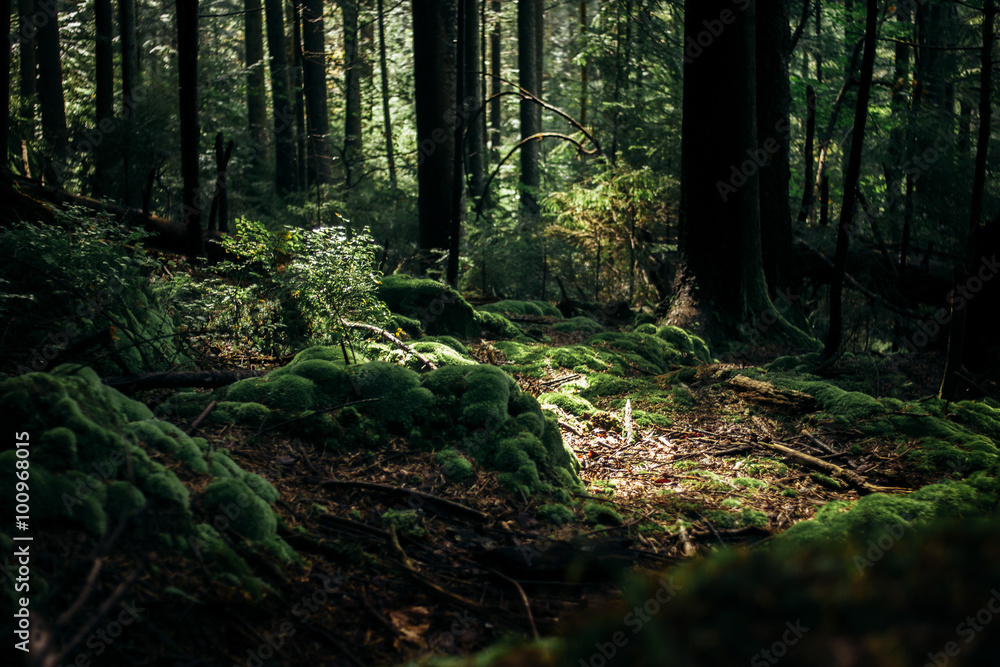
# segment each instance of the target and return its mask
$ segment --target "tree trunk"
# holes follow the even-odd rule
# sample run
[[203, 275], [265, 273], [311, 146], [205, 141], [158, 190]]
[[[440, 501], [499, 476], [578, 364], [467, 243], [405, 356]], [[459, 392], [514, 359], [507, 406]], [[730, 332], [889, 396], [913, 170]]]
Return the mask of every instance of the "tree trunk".
[[[773, 310], [767, 294], [762, 265], [759, 204], [759, 179], [755, 160], [756, 132], [755, 11], [753, 2], [740, 12], [726, 0], [686, 0], [684, 16], [684, 44], [697, 44], [697, 38], [713, 20], [728, 22], [709, 46], [685, 51], [681, 145], [681, 195], [678, 237], [679, 244], [673, 301], [665, 322], [680, 326], [714, 341], [738, 334], [738, 326]], [[726, 104], [720, 104], [717, 90], [727, 90]]]
[[455, 47], [457, 7], [456, 0], [426, 0], [413, 3], [414, 73], [418, 160], [417, 166], [420, 268], [425, 273], [431, 264], [432, 251], [449, 249], [449, 226], [452, 219], [452, 193], [455, 146], [454, 138], [456, 74], [456, 52]]
[[306, 101], [307, 123], [307, 143], [310, 160], [309, 181], [320, 185], [331, 183], [329, 139], [329, 122], [327, 106], [325, 43], [323, 23], [323, 0], [303, 0], [302, 7], [303, 56], [304, 91]]
[[381, 91], [385, 144], [391, 190], [397, 190], [397, 181], [390, 107], [389, 102], [389, 83], [386, 50], [386, 41], [385, 37], [383, 0], [377, 0], [377, 16], [379, 39], [379, 55]]
[[[95, 0], [94, 5], [96, 37], [95, 52], [95, 75], [96, 87], [95, 104], [96, 128], [102, 133], [109, 127], [114, 114], [114, 67], [112, 50], [113, 28], [113, 18], [111, 0]], [[110, 158], [108, 144], [103, 141], [94, 147], [96, 162], [93, 186], [94, 195], [98, 197], [110, 195], [108, 185], [110, 174]]]
[[68, 136], [62, 78], [58, 13], [54, 10], [47, 21], [38, 21], [37, 26], [38, 95], [42, 118], [42, 130], [47, 158], [45, 174], [47, 180], [55, 184], [62, 183], [62, 173], [66, 166], [63, 162], [68, 152]]
[[844, 184], [844, 200], [841, 210], [841, 217], [837, 233], [837, 243], [834, 261], [834, 274], [830, 289], [830, 323], [822, 358], [829, 360], [838, 354], [842, 339], [842, 293], [850, 236], [853, 232], [858, 183], [860, 175], [862, 152], [874, 66], [877, 33], [877, 0], [867, 0], [867, 11], [865, 41], [850, 149]]
[[[994, 35], [994, 24], [996, 9], [994, 0], [984, 0], [984, 16], [982, 32], [982, 54], [980, 72], [980, 98], [979, 107], [980, 123], [977, 145], [968, 230], [963, 261], [956, 273], [956, 285], [965, 286], [973, 276], [976, 245], [975, 241], [982, 216], [988, 150], [992, 116], [991, 100]], [[950, 304], [952, 318], [949, 333], [946, 365], [938, 397], [951, 400], [957, 397], [957, 375], [962, 365], [966, 332], [967, 310], [964, 298], [952, 296]]]
[[[3, 70], [0, 74], [0, 82], [4, 86], [5, 96], [5, 104], [3, 110], [0, 110], [0, 148], [2, 148], [2, 159], [4, 168], [8, 163], [9, 148], [10, 108], [10, 71], [12, 39], [7, 39], [0, 53], [0, 66]], [[11, 35], [11, 0], [3, 0], [3, 14], [0, 18], [0, 27], [3, 31], [2, 35]]]
[[459, 0], [465, 3], [464, 23], [465, 27], [463, 39], [465, 47], [464, 59], [465, 67], [464, 77], [463, 116], [466, 120], [465, 141], [470, 181], [469, 185], [473, 198], [477, 203], [482, 194], [485, 166], [485, 142], [484, 127], [480, 113], [483, 103], [483, 80], [479, 65], [481, 61], [480, 14], [477, 8], [478, 0]]
[[[580, 107], [579, 118], [580, 124], [586, 126], [587, 122], [587, 112], [588, 94], [589, 74], [586, 62], [580, 64], [580, 98], [579, 103]], [[586, 47], [586, 35], [588, 26], [587, 17], [587, 0], [580, 0], [579, 11], [579, 22], [580, 52]]]
[[244, 42], [245, 46], [245, 62], [247, 70], [247, 94], [248, 128], [252, 144], [251, 165], [255, 170], [266, 163], [267, 129], [266, 90], [264, 63], [263, 32], [263, 10], [261, 0], [244, 0], [245, 24]]
[[204, 253], [201, 222], [201, 208], [199, 184], [199, 136], [197, 90], [198, 18], [198, 0], [176, 0], [177, 44], [178, 57], [181, 160], [181, 173], [183, 181], [183, 221], [187, 231], [188, 249], [189, 254], [201, 257]]
[[350, 189], [357, 180], [357, 169], [361, 164], [363, 145], [363, 138], [361, 92], [361, 61], [359, 57], [358, 0], [341, 0], [343, 21], [344, 51], [345, 128], [344, 154], [345, 189]]
[[218, 132], [215, 139], [216, 171], [215, 191], [211, 207], [207, 229], [210, 233], [217, 230], [225, 233], [229, 231], [228, 226], [228, 217], [227, 166], [232, 154], [234, 146], [234, 141], [230, 140], [224, 150], [223, 145], [223, 132]]
[[491, 136], [490, 140], [493, 162], [499, 161], [500, 155], [502, 112], [501, 98], [499, 97], [501, 90], [501, 19], [501, 5], [500, 0], [491, 0], [491, 10], [493, 17], [493, 25], [490, 36], [490, 71], [491, 75], [490, 94], [490, 118]]
[[457, 116], [454, 127], [454, 148], [452, 193], [449, 249], [446, 278], [449, 285], [456, 289], [459, 265], [460, 240], [465, 208], [465, 177], [464, 168], [465, 146], [465, 132], [469, 118], [465, 113], [467, 71], [468, 71], [467, 21], [469, 5], [476, 3], [465, 0], [457, 0], [456, 80], [455, 96]]
[[791, 213], [789, 201], [790, 103], [789, 66], [790, 50], [789, 15], [789, 0], [774, 0], [758, 4], [756, 23], [756, 81], [758, 146], [756, 154], [764, 163], [760, 168], [760, 212], [763, 256], [765, 279], [771, 296], [790, 287], [792, 270], [790, 259], [792, 248]]
[[123, 114], [133, 105], [134, 90], [138, 77], [139, 62], [138, 57], [138, 49], [136, 31], [136, 19], [135, 0], [119, 0], [119, 17], [122, 55], [122, 84]]
[[282, 6], [281, 0], [265, 0], [268, 45], [270, 65], [275, 145], [276, 146], [275, 181], [279, 193], [286, 193], [295, 189], [297, 178], [293, 137], [294, 118], [289, 89], [290, 87], [286, 56], [286, 42]]
[[295, 139], [297, 162], [298, 189], [305, 191], [309, 188], [307, 164], [308, 164], [306, 115], [305, 108], [303, 71], [304, 67], [302, 37], [302, 6], [300, 0], [293, 0], [292, 7], [293, 39], [293, 87], [295, 122]]
[[804, 188], [797, 221], [800, 225], [804, 225], [812, 208], [815, 191], [814, 178], [814, 157], [813, 153], [815, 130], [816, 100], [814, 87], [810, 85], [807, 88], [807, 108], [806, 131], [804, 151], [804, 158], [805, 166], [803, 188]]
[[35, 127], [34, 117], [35, 113], [35, 99], [37, 92], [36, 33], [31, 20], [34, 10], [34, 0], [18, 0], [20, 40], [20, 75], [19, 80], [22, 105], [20, 113], [25, 126], [21, 136], [26, 139], [33, 138]]
[[[538, 52], [538, 34], [542, 27], [538, 22], [538, 6], [543, 0], [522, 0], [517, 4], [518, 22], [518, 62], [520, 87], [536, 97], [540, 96], [541, 88], [538, 67], [540, 56]], [[520, 158], [521, 210], [527, 216], [534, 219], [539, 213], [537, 196], [540, 185], [540, 139], [524, 143], [520, 150]], [[521, 136], [522, 141], [542, 131], [541, 120], [541, 107], [532, 100], [527, 98], [520, 101], [520, 114]]]

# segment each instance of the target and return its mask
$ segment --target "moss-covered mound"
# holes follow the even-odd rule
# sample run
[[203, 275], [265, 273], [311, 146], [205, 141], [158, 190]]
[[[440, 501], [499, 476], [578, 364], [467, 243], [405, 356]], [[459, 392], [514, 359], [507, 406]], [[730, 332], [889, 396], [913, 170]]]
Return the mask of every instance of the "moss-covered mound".
[[453, 335], [463, 338], [472, 338], [480, 332], [481, 328], [477, 320], [475, 311], [461, 295], [445, 284], [425, 278], [418, 278], [403, 274], [394, 274], [384, 277], [381, 285], [378, 289], [378, 296], [392, 312], [419, 321], [423, 330], [431, 335], [444, 334]]
[[626, 585], [624, 602], [610, 609], [602, 608], [562, 629], [560, 637], [516, 648], [501, 646], [472, 657], [430, 659], [419, 664], [438, 667], [522, 665], [557, 667], [604, 665], [608, 667], [640, 667], [722, 665], [829, 665], [833, 656], [849, 656], [843, 664], [883, 667], [957, 664], [980, 667], [1000, 664], [1000, 636], [992, 629], [1000, 603], [1000, 523], [937, 526], [899, 539], [862, 542], [837, 550], [783, 546], [766, 551], [722, 551], [651, 579]]
[[[204, 439], [190, 437], [173, 424], [155, 419], [148, 408], [103, 385], [93, 370], [79, 366], [61, 366], [52, 373], [32, 373], [0, 382], [0, 424], [10, 433], [27, 433], [32, 527], [36, 530], [83, 529], [95, 542], [120, 519], [148, 508], [155, 523], [136, 522], [165, 547], [193, 557], [192, 541], [204, 541], [206, 535], [232, 530], [258, 547], [289, 560], [295, 555], [275, 533], [277, 518], [270, 506], [279, 494], [261, 477], [241, 470], [224, 449], [211, 450]], [[250, 569], [219, 535], [205, 547], [215, 561], [236, 564], [213, 574], [245, 580]], [[0, 456], [0, 493], [13, 499], [19, 455], [9, 437]], [[192, 493], [192, 481], [206, 477], [210, 484], [204, 494]], [[0, 510], [5, 523], [12, 526], [14, 509], [8, 502]], [[234, 493], [207, 492], [226, 487]], [[243, 582], [255, 590], [256, 584], [248, 580]]]
[[562, 313], [553, 305], [545, 301], [538, 300], [534, 301], [504, 300], [498, 302], [481, 306], [477, 309], [481, 311], [525, 316], [548, 317], [552, 317], [560, 320], [564, 319]]
[[554, 330], [566, 333], [584, 332], [596, 333], [605, 330], [601, 324], [590, 318], [585, 316], [577, 316], [561, 322], [557, 322], [551, 325]]

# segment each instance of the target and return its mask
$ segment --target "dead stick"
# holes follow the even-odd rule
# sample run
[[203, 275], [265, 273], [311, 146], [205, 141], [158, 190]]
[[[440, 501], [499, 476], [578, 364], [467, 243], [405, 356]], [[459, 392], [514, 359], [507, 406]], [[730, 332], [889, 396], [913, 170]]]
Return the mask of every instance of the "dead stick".
[[406, 488], [380, 484], [376, 483], [345, 480], [328, 480], [321, 483], [326, 488], [349, 487], [380, 491], [389, 494], [407, 496], [413, 495], [433, 504], [439, 505], [453, 512], [476, 520], [481, 523], [487, 523], [491, 518], [485, 514], [467, 506], [426, 493]]
[[388, 340], [416, 358], [423, 364], [432, 370], [436, 370], [437, 366], [429, 359], [418, 352], [394, 335], [383, 329], [366, 323], [352, 322], [341, 320], [344, 325], [350, 328], [367, 330], [377, 334]]
[[759, 442], [758, 445], [772, 449], [813, 468], [825, 471], [844, 481], [850, 486], [867, 493], [884, 492], [890, 491], [890, 487], [882, 487], [874, 485], [866, 481], [858, 474], [812, 456], [798, 451], [780, 444]]
[[534, 639], [538, 640], [540, 638], [533, 617], [529, 600], [521, 585], [514, 579], [495, 569], [489, 568], [490, 571], [500, 578], [513, 585], [518, 591], [525, 608], [527, 617], [531, 628]]
[[185, 431], [186, 435], [191, 435], [200, 425], [207, 416], [218, 406], [218, 402], [214, 400], [209, 403], [209, 404], [199, 415]]

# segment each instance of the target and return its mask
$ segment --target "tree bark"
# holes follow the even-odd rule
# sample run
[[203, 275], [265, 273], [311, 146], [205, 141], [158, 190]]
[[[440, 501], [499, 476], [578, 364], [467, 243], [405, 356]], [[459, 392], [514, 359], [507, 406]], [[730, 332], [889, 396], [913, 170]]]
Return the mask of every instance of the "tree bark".
[[119, 17], [122, 55], [122, 83], [123, 115], [133, 104], [134, 92], [139, 73], [138, 47], [137, 42], [135, 0], [119, 0]]
[[323, 24], [323, 0], [304, 0], [302, 4], [303, 59], [304, 89], [306, 101], [307, 121], [307, 143], [310, 160], [309, 175], [310, 182], [322, 185], [329, 184], [331, 180], [329, 137], [329, 125], [326, 82], [325, 40]]
[[309, 188], [308, 169], [307, 131], [304, 92], [304, 68], [302, 34], [302, 6], [300, 0], [293, 0], [292, 7], [293, 41], [293, 88], [295, 123], [295, 139], [297, 162], [298, 189], [305, 191]]
[[490, 36], [490, 71], [491, 75], [490, 94], [490, 118], [491, 136], [490, 143], [493, 154], [492, 158], [494, 163], [500, 159], [502, 108], [500, 95], [501, 89], [501, 19], [501, 0], [491, 0], [491, 10], [493, 17], [493, 25]]
[[772, 296], [790, 287], [792, 279], [791, 253], [792, 247], [791, 214], [789, 199], [790, 106], [789, 61], [790, 55], [789, 0], [774, 0], [758, 4], [756, 24], [756, 78], [758, 154], [765, 162], [760, 168], [760, 212], [764, 273], [769, 292]]
[[[538, 21], [539, 9], [542, 0], [522, 0], [517, 4], [518, 22], [518, 62], [520, 87], [536, 97], [540, 97], [541, 85], [539, 78], [539, 63], [541, 55], [538, 51], [539, 41], [538, 36], [541, 26]], [[524, 143], [520, 150], [520, 161], [521, 207], [523, 214], [531, 218], [536, 218], [540, 212], [537, 195], [540, 184], [540, 139]], [[520, 109], [521, 141], [542, 132], [541, 115], [541, 107], [532, 100], [527, 98], [521, 100]]]
[[275, 179], [276, 187], [281, 194], [294, 190], [297, 182], [293, 136], [294, 118], [289, 88], [290, 88], [286, 54], [286, 41], [281, 0], [265, 0], [268, 46], [270, 62], [275, 148], [276, 146]]
[[377, 0], [377, 17], [379, 40], [379, 57], [384, 134], [389, 177], [392, 190], [397, 190], [397, 180], [392, 129], [392, 122], [389, 101], [389, 83], [386, 50], [386, 43], [384, 23], [384, 0]]
[[851, 143], [844, 185], [844, 198], [837, 234], [837, 243], [834, 261], [834, 275], [830, 290], [830, 323], [823, 353], [824, 360], [832, 359], [838, 354], [842, 339], [842, 293], [850, 236], [853, 232], [854, 216], [857, 200], [857, 190], [860, 173], [862, 152], [874, 66], [877, 32], [877, 0], [867, 0], [867, 13], [864, 49]]
[[55, 184], [62, 183], [62, 172], [65, 168], [64, 160], [68, 151], [68, 134], [66, 120], [62, 76], [58, 12], [54, 11], [51, 15], [46, 14], [49, 20], [37, 22], [38, 97], [41, 108], [43, 138], [46, 145], [46, 179]]
[[[112, 49], [113, 29], [113, 18], [111, 0], [95, 0], [94, 5], [96, 37], [95, 52], [96, 87], [95, 102], [95, 126], [99, 132], [104, 132], [114, 115], [114, 69]], [[110, 195], [107, 185], [110, 175], [110, 158], [108, 143], [102, 140], [95, 148], [96, 166], [93, 184], [93, 193], [98, 197]]]
[[[977, 231], [982, 217], [987, 161], [992, 115], [991, 107], [994, 30], [996, 7], [994, 0], [984, 0], [984, 15], [982, 33], [982, 54], [980, 72], [980, 94], [979, 109], [980, 121], [967, 236], [962, 264], [956, 271], [956, 284], [964, 286], [973, 274], [975, 257]], [[957, 397], [957, 375], [962, 365], [966, 333], [967, 309], [963, 299], [953, 296], [950, 303], [952, 318], [949, 332], [946, 365], [938, 397], [950, 400]]]
[[[0, 75], [0, 84], [4, 86], [5, 103], [3, 108], [0, 112], [0, 150], [4, 168], [8, 164], [9, 148], [10, 110], [10, 71], [12, 40], [7, 38], [0, 52], [0, 67], [2, 71]], [[11, 0], [3, 0], [3, 14], [0, 18], [0, 29], [3, 35], [11, 35]]]
[[473, 198], [476, 202], [482, 195], [485, 167], [485, 143], [484, 126], [479, 114], [483, 104], [483, 79], [480, 71], [481, 53], [480, 26], [480, 14], [477, 8], [478, 0], [459, 0], [465, 3], [464, 28], [465, 61], [463, 106], [464, 112], [463, 117], [467, 120], [465, 133], [466, 151], [468, 157], [469, 187]]
[[418, 158], [417, 176], [418, 184], [419, 247], [422, 272], [426, 273], [431, 264], [433, 251], [449, 249], [449, 227], [452, 216], [452, 191], [455, 147], [454, 126], [457, 114], [455, 100], [457, 60], [455, 45], [457, 8], [456, 0], [427, 0], [412, 4], [415, 72], [414, 76]]
[[357, 177], [356, 170], [361, 164], [363, 145], [363, 138], [361, 92], [361, 65], [359, 43], [358, 14], [358, 0], [341, 0], [343, 22], [344, 52], [345, 127], [344, 146], [344, 157], [345, 189], [349, 189], [355, 184]]
[[[580, 98], [579, 103], [580, 109], [579, 113], [581, 125], [587, 125], [587, 112], [588, 96], [589, 74], [587, 65], [585, 62], [580, 65]], [[585, 48], [586, 44], [585, 40], [588, 26], [587, 15], [587, 0], [580, 0], [579, 11], [579, 38], [581, 51]]]
[[800, 225], [804, 225], [812, 208], [815, 191], [814, 178], [814, 147], [816, 104], [816, 97], [814, 87], [810, 85], [807, 88], [807, 108], [806, 131], [804, 151], [804, 158], [805, 166], [803, 186], [803, 193], [797, 220]]
[[35, 99], [37, 92], [36, 37], [35, 30], [32, 26], [31, 17], [34, 13], [34, 0], [18, 0], [20, 39], [20, 74], [19, 78], [20, 94], [22, 99], [21, 116], [24, 123], [24, 129], [22, 136], [29, 139], [33, 137], [35, 129], [34, 117], [35, 113]]
[[199, 137], [197, 89], [198, 19], [198, 0], [176, 0], [177, 46], [178, 53], [181, 172], [183, 183], [183, 221], [187, 231], [188, 253], [195, 256], [202, 256], [204, 252], [201, 221], [201, 207], [199, 183]]
[[232, 154], [234, 146], [234, 141], [230, 140], [224, 150], [223, 145], [223, 132], [218, 132], [215, 141], [216, 165], [216, 172], [215, 191], [211, 207], [207, 229], [211, 232], [215, 231], [228, 232], [228, 203], [227, 180], [227, 166]]
[[451, 218], [449, 240], [449, 249], [446, 278], [450, 287], [457, 288], [461, 233], [465, 209], [465, 133], [468, 118], [465, 114], [466, 88], [468, 64], [467, 30], [468, 26], [467, 17], [470, 3], [466, 0], [457, 0], [457, 30], [456, 53], [457, 62], [455, 102], [457, 110], [463, 111], [455, 118], [454, 135], [454, 147]]
[[267, 131], [266, 89], [264, 63], [263, 30], [263, 9], [261, 0], [244, 0], [245, 22], [244, 44], [245, 48], [245, 63], [247, 70], [247, 106], [249, 135], [252, 143], [251, 164], [255, 170], [266, 163]]

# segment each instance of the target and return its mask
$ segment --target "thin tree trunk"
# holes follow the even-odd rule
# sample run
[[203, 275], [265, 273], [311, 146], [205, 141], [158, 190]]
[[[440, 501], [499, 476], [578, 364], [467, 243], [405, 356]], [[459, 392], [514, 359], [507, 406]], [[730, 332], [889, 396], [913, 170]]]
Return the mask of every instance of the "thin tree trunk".
[[267, 129], [266, 88], [264, 64], [263, 29], [263, 9], [261, 0], [244, 0], [245, 20], [244, 42], [245, 48], [245, 63], [247, 70], [247, 106], [249, 134], [252, 142], [251, 163], [255, 169], [266, 162]]
[[381, 90], [385, 144], [391, 190], [397, 190], [397, 180], [393, 140], [392, 122], [389, 101], [389, 84], [386, 49], [383, 0], [377, 0], [377, 16], [379, 39], [379, 55]]
[[[464, 135], [467, 116], [460, 112], [455, 119], [451, 217], [449, 235], [449, 249], [446, 278], [449, 285], [457, 288], [461, 233], [465, 207], [465, 192], [464, 163], [465, 147]], [[455, 82], [456, 88], [455, 92], [456, 110], [463, 108], [466, 97], [468, 42], [468, 23], [467, 19], [470, 2], [466, 0], [458, 0], [457, 5], [456, 77]]]
[[344, 53], [345, 126], [344, 147], [344, 157], [345, 189], [350, 189], [355, 183], [355, 171], [361, 160], [363, 147], [362, 127], [361, 80], [361, 64], [359, 56], [358, 0], [342, 0], [341, 4], [343, 21]]
[[211, 207], [207, 229], [210, 233], [216, 230], [223, 232], [228, 232], [228, 215], [227, 168], [234, 146], [234, 141], [230, 140], [224, 150], [223, 145], [223, 135], [220, 131], [216, 136], [215, 143], [216, 165], [216, 172], [215, 191]]
[[[539, 59], [537, 34], [540, 29], [537, 6], [542, 0], [522, 0], [517, 4], [518, 20], [518, 53], [519, 81], [521, 88], [533, 95], [539, 96], [541, 86], [538, 77], [538, 63]], [[540, 186], [540, 139], [523, 144], [520, 153], [521, 208], [526, 215], [533, 218], [540, 213], [536, 194]], [[520, 107], [521, 137], [522, 141], [541, 132], [541, 107], [532, 100], [526, 98], [521, 100]]]
[[830, 289], [830, 320], [829, 329], [822, 357], [828, 360], [838, 355], [842, 339], [842, 294], [850, 235], [853, 231], [854, 217], [857, 199], [857, 189], [860, 175], [862, 152], [874, 66], [877, 32], [877, 0], [867, 0], [867, 13], [864, 49], [851, 143], [844, 186], [844, 200], [841, 211], [841, 219], [838, 227], [836, 252], [834, 260], [834, 273]]
[[293, 25], [293, 87], [295, 122], [295, 140], [297, 160], [297, 166], [298, 188], [304, 192], [309, 187], [307, 166], [308, 162], [307, 144], [306, 139], [307, 135], [304, 93], [302, 29], [302, 6], [300, 0], [294, 0], [292, 5]]
[[[96, 38], [95, 51], [96, 88], [95, 101], [96, 126], [101, 133], [106, 132], [104, 128], [109, 127], [114, 114], [114, 69], [112, 49], [113, 29], [113, 18], [111, 0], [95, 0], [94, 5]], [[110, 157], [107, 143], [103, 141], [94, 147], [96, 162], [93, 189], [95, 197], [110, 195], [107, 186], [110, 174]]]
[[483, 78], [478, 66], [481, 61], [480, 14], [477, 10], [478, 0], [459, 0], [465, 3], [464, 14], [465, 33], [464, 38], [464, 58], [465, 68], [464, 93], [460, 101], [463, 103], [463, 117], [468, 120], [465, 132], [466, 152], [468, 157], [469, 187], [475, 203], [482, 195], [485, 166], [485, 142], [484, 127], [479, 113], [483, 103]]
[[289, 91], [289, 76], [286, 58], [286, 41], [281, 0], [265, 0], [268, 45], [270, 65], [275, 145], [276, 149], [275, 176], [276, 187], [281, 194], [295, 189], [297, 178], [293, 137], [294, 118]]
[[183, 219], [187, 232], [188, 252], [195, 256], [204, 256], [201, 221], [201, 207], [199, 185], [199, 129], [197, 113], [198, 0], [176, 0], [177, 44], [178, 55], [181, 162], [181, 173], [183, 181]]
[[803, 186], [804, 188], [797, 221], [801, 225], [805, 224], [813, 204], [815, 190], [813, 174], [814, 166], [814, 159], [813, 150], [815, 129], [816, 97], [814, 87], [810, 85], [807, 88], [807, 116], [804, 155], [805, 169]]
[[119, 0], [119, 17], [122, 55], [122, 85], [123, 113], [132, 106], [135, 88], [139, 73], [138, 49], [136, 31], [136, 19], [135, 0]]
[[[995, 0], [984, 0], [984, 15], [982, 33], [982, 53], [980, 73], [980, 100], [979, 107], [980, 123], [977, 145], [968, 232], [962, 265], [956, 272], [956, 284], [964, 285], [973, 272], [976, 231], [982, 217], [987, 161], [992, 115], [991, 99], [992, 93], [992, 57], [994, 42], [994, 24], [996, 9]], [[946, 365], [938, 397], [950, 400], [956, 398], [958, 372], [962, 365], [966, 332], [967, 308], [963, 298], [953, 296], [950, 304], [952, 317], [949, 333]]]
[[61, 63], [58, 12], [53, 12], [47, 21], [38, 21], [37, 38], [38, 80], [38, 95], [42, 118], [42, 131], [47, 153], [45, 176], [52, 184], [62, 184], [63, 161], [68, 151], [68, 134], [66, 122]]
[[[586, 62], [580, 65], [580, 125], [587, 125], [587, 114], [588, 94], [589, 74]], [[584, 49], [586, 45], [586, 37], [588, 25], [587, 16], [587, 0], [580, 0], [579, 11], [579, 24], [580, 50]]]
[[320, 185], [329, 184], [331, 180], [329, 137], [329, 123], [327, 101], [325, 48], [325, 40], [323, 24], [323, 0], [304, 0], [302, 7], [302, 14], [304, 85], [307, 111], [307, 141], [310, 160], [310, 182]]
[[502, 108], [500, 95], [501, 89], [501, 17], [501, 5], [500, 0], [491, 0], [491, 10], [494, 21], [490, 37], [490, 70], [491, 74], [490, 97], [490, 119], [491, 135], [490, 142], [493, 155], [491, 160], [496, 163], [500, 158]]
[[[0, 113], [0, 148], [2, 148], [2, 163], [5, 168], [8, 163], [9, 150], [10, 106], [10, 71], [12, 40], [7, 39], [0, 52], [0, 67], [2, 71], [0, 75], [0, 82], [3, 86], [5, 98], [5, 103]], [[5, 0], [2, 4], [3, 14], [0, 18], [0, 29], [3, 35], [11, 35], [11, 0]]]
[[18, 0], [20, 34], [20, 93], [22, 101], [21, 114], [24, 125], [23, 137], [32, 138], [35, 130], [35, 100], [37, 92], [37, 75], [35, 30], [31, 21], [31, 17], [34, 13], [34, 0]]

